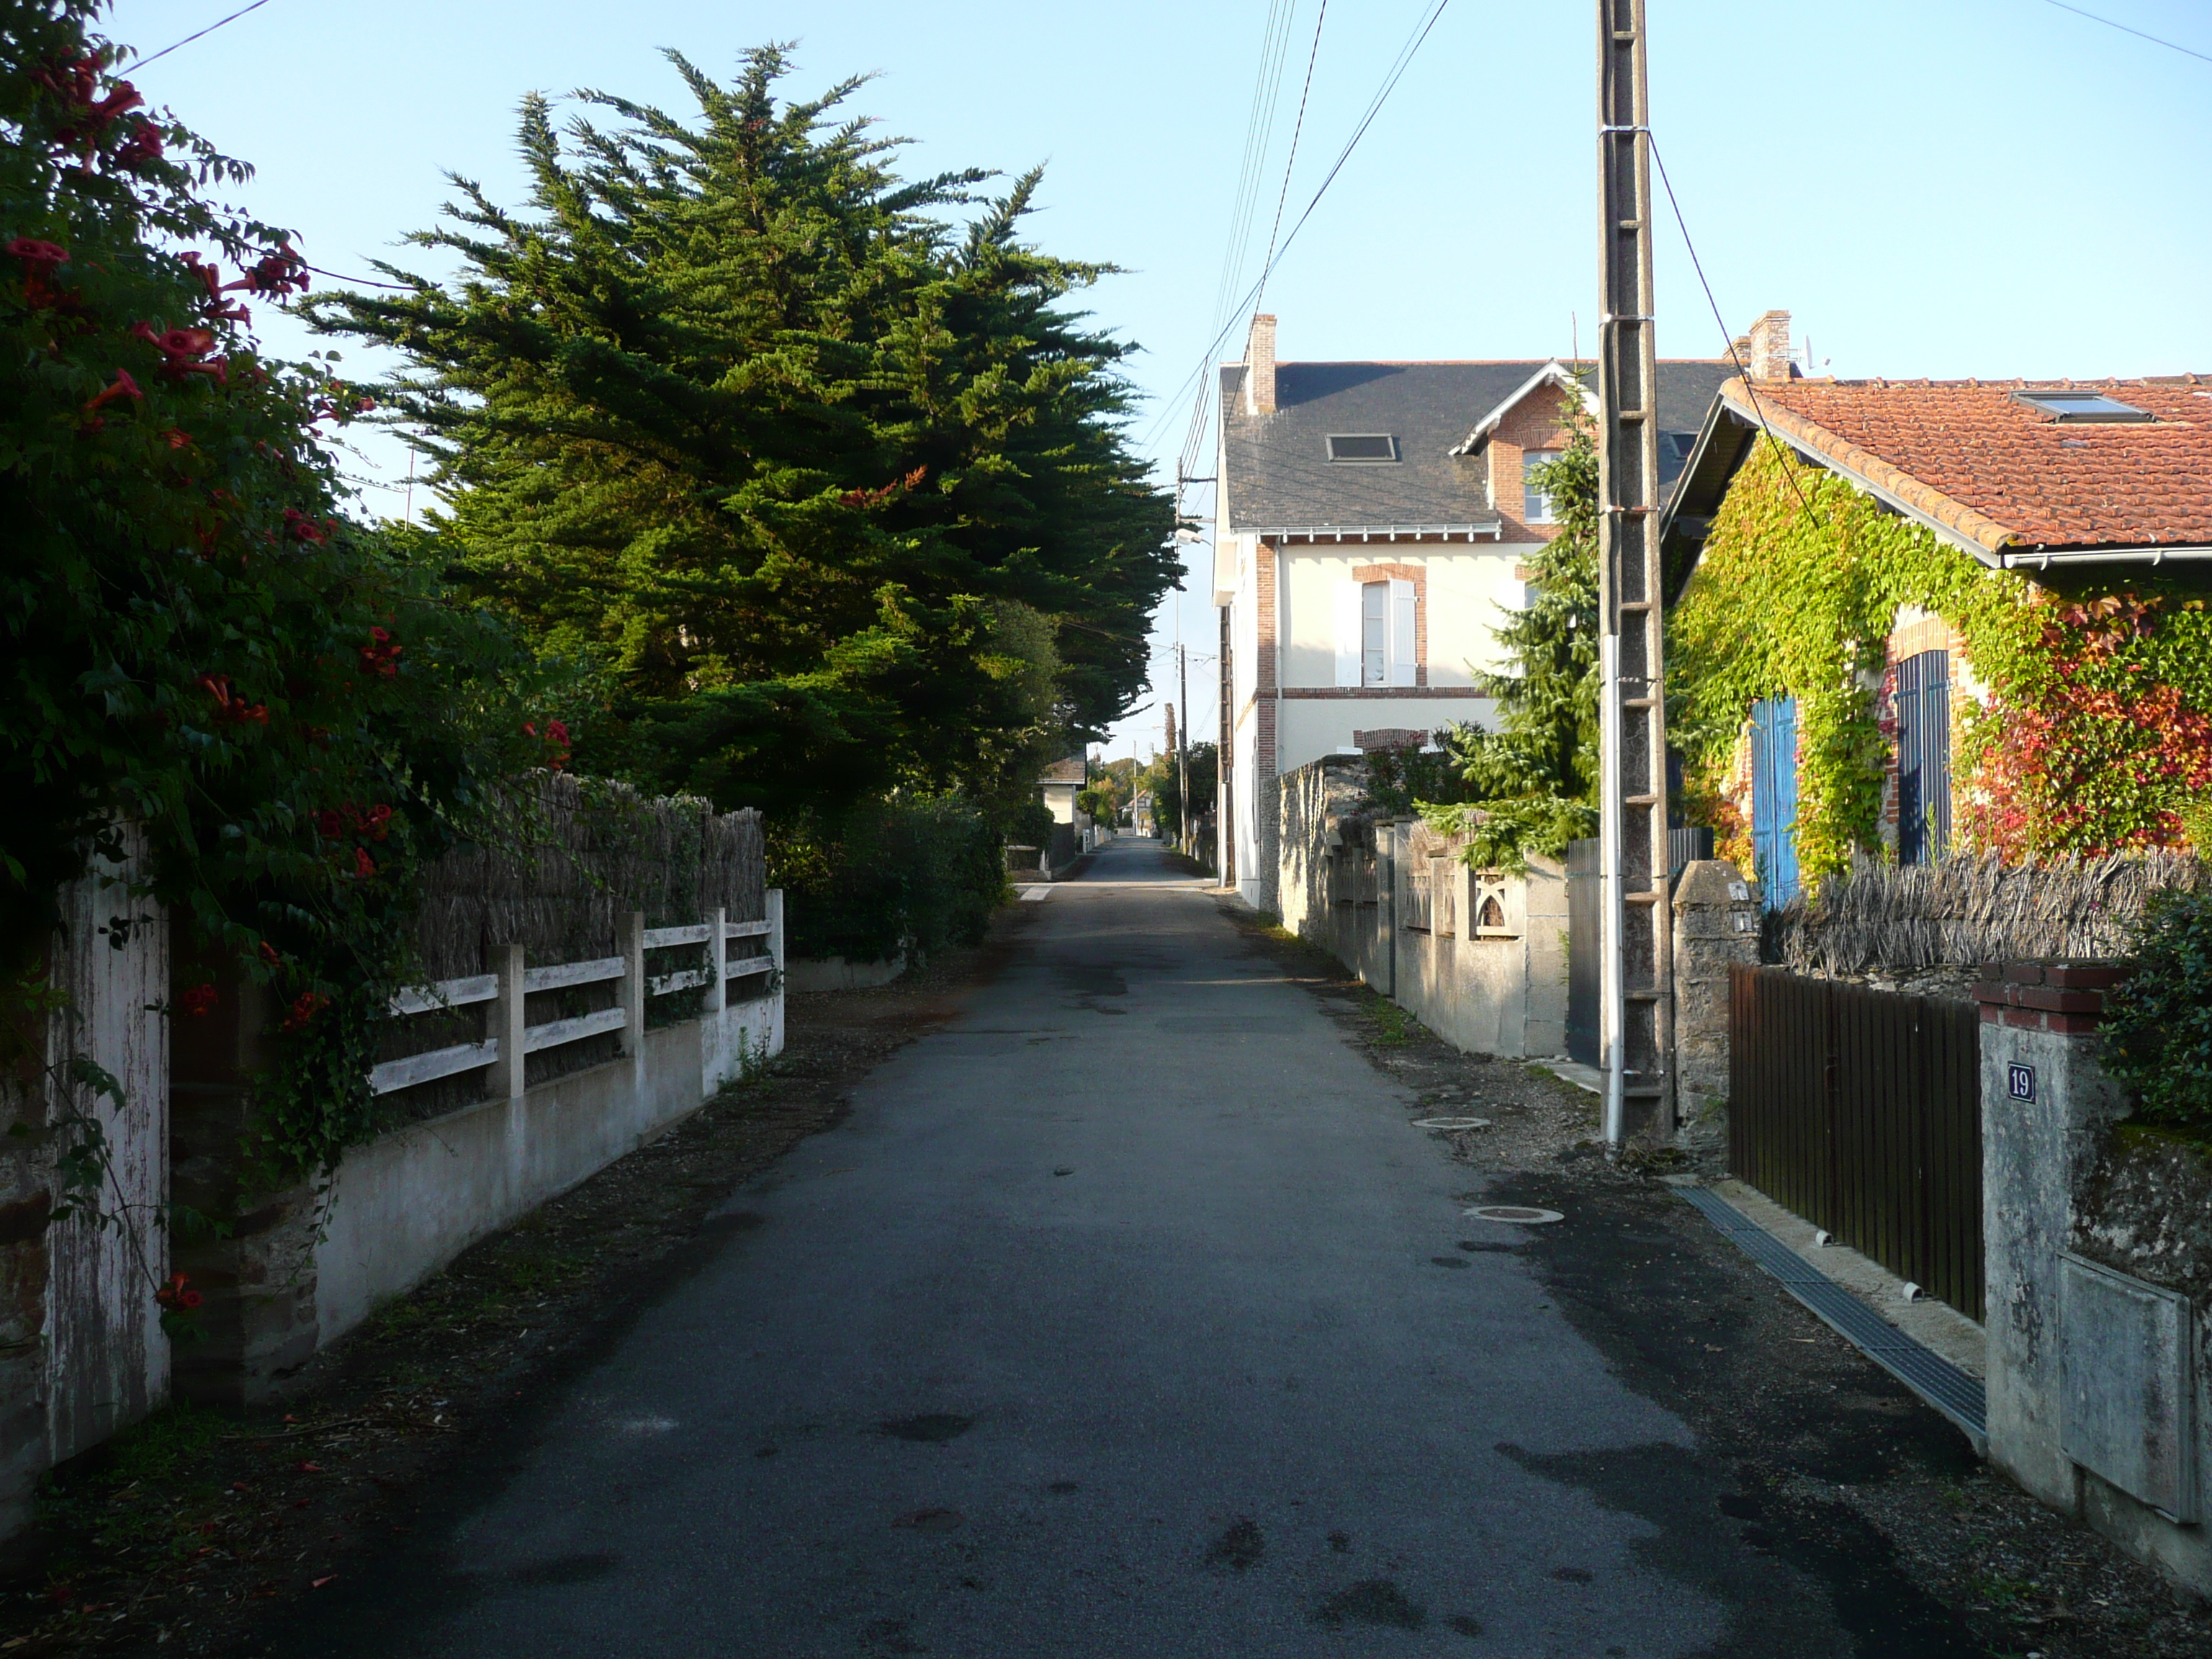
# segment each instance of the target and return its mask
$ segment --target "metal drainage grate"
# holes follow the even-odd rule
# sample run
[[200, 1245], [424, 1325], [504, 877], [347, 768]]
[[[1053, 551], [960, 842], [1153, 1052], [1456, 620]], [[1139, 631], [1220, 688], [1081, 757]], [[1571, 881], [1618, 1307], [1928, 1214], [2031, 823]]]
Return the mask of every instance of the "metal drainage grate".
[[1709, 1190], [1689, 1188], [1674, 1189], [1813, 1312], [1960, 1428], [1983, 1456], [1987, 1448], [1985, 1386], [1885, 1321], [1785, 1245]]
[[1469, 1117], [1433, 1117], [1413, 1120], [1411, 1126], [1425, 1129], [1448, 1131], [1467, 1131], [1492, 1127], [1492, 1121], [1482, 1118]]
[[1564, 1219], [1563, 1213], [1552, 1210], [1511, 1205], [1486, 1205], [1467, 1209], [1462, 1214], [1471, 1218], [1509, 1224], [1534, 1224], [1557, 1222]]

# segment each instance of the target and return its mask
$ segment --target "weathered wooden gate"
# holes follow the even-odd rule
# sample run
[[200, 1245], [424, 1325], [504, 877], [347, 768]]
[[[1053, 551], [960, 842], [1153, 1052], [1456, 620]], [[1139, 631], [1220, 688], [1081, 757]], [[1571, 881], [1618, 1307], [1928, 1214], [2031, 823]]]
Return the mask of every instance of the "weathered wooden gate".
[[1808, 978], [1778, 969], [1735, 966], [1731, 969], [1729, 1165], [1735, 1176], [1977, 1321], [1984, 1317], [1978, 1018], [1973, 1005]]

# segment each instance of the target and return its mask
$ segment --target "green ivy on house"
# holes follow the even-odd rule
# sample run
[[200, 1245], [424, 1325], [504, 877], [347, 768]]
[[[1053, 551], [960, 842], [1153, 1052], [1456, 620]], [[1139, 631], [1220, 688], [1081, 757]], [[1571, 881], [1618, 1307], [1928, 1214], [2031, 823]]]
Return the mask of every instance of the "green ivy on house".
[[1983, 697], [1953, 700], [1954, 826], [1962, 847], [2024, 859], [2187, 842], [2193, 800], [2212, 781], [2212, 626], [2203, 600], [2171, 584], [2131, 574], [2126, 592], [2057, 594], [2018, 573], [1993, 571], [1834, 474], [1803, 462], [1780, 443], [1763, 439], [1733, 483], [1669, 625], [1669, 738], [1684, 756], [1687, 810], [1719, 830], [1725, 854], [1747, 857], [1749, 830], [1723, 792], [1752, 705], [1763, 698], [1795, 696], [1799, 710], [1797, 854], [1808, 880], [1848, 867], [1853, 851], [1877, 849], [1888, 742], [1878, 717], [1886, 642], [1901, 605], [1940, 616], [1959, 632]]

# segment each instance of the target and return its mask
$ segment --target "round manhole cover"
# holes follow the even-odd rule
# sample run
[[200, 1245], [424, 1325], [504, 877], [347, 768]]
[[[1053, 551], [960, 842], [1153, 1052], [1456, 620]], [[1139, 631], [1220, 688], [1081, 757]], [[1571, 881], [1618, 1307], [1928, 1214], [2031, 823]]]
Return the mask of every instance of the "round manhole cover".
[[1413, 1120], [1412, 1126], [1431, 1130], [1468, 1131], [1492, 1127], [1492, 1120], [1469, 1116], [1440, 1116]]
[[1463, 1212], [1466, 1216], [1498, 1222], [1528, 1224], [1558, 1222], [1564, 1218], [1562, 1213], [1553, 1210], [1512, 1205], [1487, 1205], [1470, 1208]]

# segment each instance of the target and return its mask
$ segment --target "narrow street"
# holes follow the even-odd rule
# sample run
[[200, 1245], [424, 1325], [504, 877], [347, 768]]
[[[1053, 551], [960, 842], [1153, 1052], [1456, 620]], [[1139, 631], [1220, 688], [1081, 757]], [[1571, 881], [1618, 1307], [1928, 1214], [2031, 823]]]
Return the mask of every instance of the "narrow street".
[[527, 1424], [459, 1472], [427, 1513], [449, 1516], [316, 1600], [315, 1650], [365, 1656], [1276, 1655], [1367, 1652], [1756, 1656], [1972, 1651], [1906, 1632], [1922, 1596], [1875, 1559], [1848, 1564], [1862, 1613], [1879, 1605], [1898, 1642], [1858, 1646], [1834, 1592], [1713, 1506], [1731, 1477], [1686, 1422], [1626, 1384], [1531, 1270], [1522, 1229], [1465, 1218], [1471, 1172], [1408, 1120], [1412, 1092], [1378, 1073], [1312, 996], [1149, 842], [1122, 842], [1024, 913], [1009, 963], [956, 1020], [908, 1047], [860, 1089], [850, 1117], [731, 1197], [702, 1260]]

